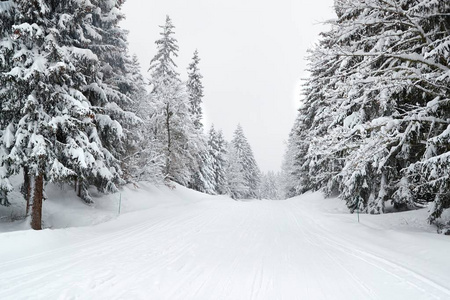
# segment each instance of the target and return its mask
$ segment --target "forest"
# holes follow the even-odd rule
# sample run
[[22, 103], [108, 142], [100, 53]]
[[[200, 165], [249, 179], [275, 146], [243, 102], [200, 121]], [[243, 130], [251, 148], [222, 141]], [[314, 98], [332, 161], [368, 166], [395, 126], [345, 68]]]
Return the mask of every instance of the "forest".
[[446, 1], [394, 1], [372, 0], [353, 1], [337, 0], [334, 7], [338, 18], [329, 22], [331, 30], [322, 33], [320, 41], [308, 54], [310, 77], [304, 82], [304, 100], [290, 134], [283, 168], [287, 177], [284, 189], [288, 197], [303, 193], [308, 190], [323, 190], [327, 196], [339, 195], [351, 212], [358, 211], [373, 214], [414, 209], [430, 205], [429, 220], [448, 233], [449, 224], [441, 224], [440, 217], [450, 206], [450, 4]]
[[[128, 50], [127, 31], [121, 28], [123, 1], [0, 1], [0, 12], [0, 205], [8, 206], [13, 201], [26, 201], [24, 217], [31, 216], [31, 228], [41, 229], [42, 204], [45, 199], [45, 186], [49, 183], [71, 185], [75, 193], [88, 205], [93, 202], [90, 192], [94, 188], [103, 193], [115, 193], [125, 184], [144, 181], [171, 186], [175, 183], [210, 195], [228, 195], [235, 199], [284, 199], [320, 189], [328, 196], [339, 196], [346, 204], [350, 212], [376, 214], [430, 207], [429, 221], [444, 231], [450, 226], [439, 221], [442, 213], [450, 207], [450, 4], [446, 1], [407, 0], [399, 1], [369, 0], [355, 1], [335, 0], [336, 19], [328, 21], [330, 29], [322, 33], [319, 42], [309, 51], [309, 77], [304, 80], [302, 104], [290, 133], [281, 173], [261, 173], [241, 124], [237, 126], [231, 141], [226, 141], [220, 128], [204, 128], [202, 106], [204, 94], [199, 50], [194, 51], [191, 62], [185, 69], [188, 80], [183, 82], [176, 61], [179, 50], [174, 24], [168, 15], [160, 30], [160, 38], [155, 41], [154, 57], [149, 63], [147, 74], [143, 75], [137, 58]], [[20, 187], [13, 186], [10, 178], [21, 178]], [[10, 197], [11, 192], [20, 189], [20, 199]]]
[[[199, 54], [196, 50], [187, 69], [188, 82], [181, 81], [175, 61], [179, 51], [173, 25], [169, 15], [161, 27], [161, 37], [156, 42], [156, 53], [150, 63], [148, 79], [143, 77], [136, 57], [129, 54], [127, 42], [127, 33], [119, 24], [124, 17], [120, 10], [123, 1], [0, 1], [0, 49], [1, 65], [0, 80], [2, 88], [0, 94], [0, 204], [8, 206], [12, 201], [26, 201], [26, 216], [30, 215], [32, 229], [42, 229], [42, 203], [45, 199], [45, 187], [47, 183], [69, 184], [87, 205], [93, 202], [89, 189], [93, 187], [103, 193], [116, 193], [123, 184], [144, 181], [169, 185], [173, 182], [208, 194], [228, 194], [235, 199], [244, 198], [271, 197], [260, 194], [260, 182], [262, 177], [241, 126], [237, 126], [233, 139], [228, 143], [221, 132], [213, 127], [205, 134], [202, 122], [202, 104], [203, 88]], [[10, 181], [12, 176], [24, 178], [19, 188], [23, 199], [12, 199], [8, 197], [14, 188]]]

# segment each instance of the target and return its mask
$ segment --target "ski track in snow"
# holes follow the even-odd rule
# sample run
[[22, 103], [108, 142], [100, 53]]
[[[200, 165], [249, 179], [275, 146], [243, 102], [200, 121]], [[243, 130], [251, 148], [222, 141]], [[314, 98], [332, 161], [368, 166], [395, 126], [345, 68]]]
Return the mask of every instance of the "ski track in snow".
[[359, 239], [353, 240], [351, 233], [343, 233], [341, 228], [323, 225], [323, 216], [316, 218], [300, 200], [276, 201], [248, 201], [238, 202], [225, 199], [206, 198], [195, 203], [162, 207], [124, 215], [110, 223], [121, 222], [119, 226], [110, 227], [107, 223], [95, 226], [75, 229], [79, 240], [62, 245], [58, 248], [34, 254], [31, 248], [30, 255], [0, 262], [0, 299], [347, 299], [450, 299], [450, 284], [442, 284], [450, 275], [438, 283], [421, 270], [419, 264], [408, 266], [409, 260], [402, 261], [394, 252], [391, 257], [383, 256]]

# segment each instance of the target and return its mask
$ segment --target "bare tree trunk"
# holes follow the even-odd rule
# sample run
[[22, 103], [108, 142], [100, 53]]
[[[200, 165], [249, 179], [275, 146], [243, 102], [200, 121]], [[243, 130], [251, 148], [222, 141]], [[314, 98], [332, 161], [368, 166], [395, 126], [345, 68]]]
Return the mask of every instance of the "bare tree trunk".
[[26, 216], [30, 215], [29, 214], [30, 205], [31, 191], [31, 180], [28, 167], [24, 167], [23, 170], [24, 174], [23, 192], [26, 202]]
[[80, 178], [79, 177], [78, 183], [78, 187], [77, 196], [83, 200], [86, 204], [90, 204], [94, 203], [90, 195], [88, 190], [89, 188], [89, 184], [88, 180]]
[[42, 228], [42, 213], [43, 191], [43, 174], [41, 173], [35, 178], [34, 193], [32, 208], [32, 214], [31, 225], [32, 229], [37, 230], [41, 230]]
[[166, 168], [166, 176], [170, 176], [170, 167], [171, 161], [170, 163], [171, 155], [171, 138], [170, 125], [170, 121], [171, 113], [169, 109], [169, 104], [167, 104], [166, 107], [166, 124], [167, 134], [168, 140], [167, 149]]
[[77, 196], [81, 198], [82, 183], [82, 179], [78, 179], [77, 181], [78, 185], [77, 185], [78, 187]]

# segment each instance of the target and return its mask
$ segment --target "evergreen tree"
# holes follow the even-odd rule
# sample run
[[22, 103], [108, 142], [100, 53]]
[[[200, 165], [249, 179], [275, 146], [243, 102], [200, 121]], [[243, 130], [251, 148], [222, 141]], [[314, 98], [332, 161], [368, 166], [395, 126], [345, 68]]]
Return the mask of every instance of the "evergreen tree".
[[214, 161], [213, 163], [213, 158], [209, 149], [209, 145], [206, 143], [208, 142], [206, 138], [202, 133], [203, 132], [198, 132], [198, 139], [196, 142], [198, 149], [194, 157], [196, 163], [193, 167], [192, 172], [192, 177], [189, 186], [191, 188], [198, 191], [209, 194], [216, 194], [215, 183], [215, 173], [213, 168]]
[[195, 50], [194, 55], [192, 61], [189, 65], [188, 69], [188, 73], [187, 90], [189, 99], [191, 116], [194, 121], [194, 125], [196, 129], [200, 130], [203, 128], [202, 119], [202, 109], [201, 107], [203, 95], [203, 86], [201, 80], [203, 77], [199, 71], [198, 65], [200, 61], [197, 50]]
[[202, 114], [202, 109], [201, 107], [203, 95], [202, 75], [200, 74], [198, 65], [200, 61], [197, 50], [196, 49], [192, 61], [189, 65], [188, 70], [188, 80], [186, 84], [187, 92], [190, 106], [189, 111], [199, 138], [197, 144], [200, 150], [195, 157], [197, 169], [192, 170], [193, 175], [190, 183], [190, 187], [195, 190], [210, 194], [215, 194], [216, 192], [214, 187], [215, 183], [212, 158], [208, 149], [207, 140], [203, 133]]
[[154, 91], [155, 90], [161, 89], [157, 82], [153, 82], [153, 80], [160, 79], [163, 81], [180, 81], [178, 77], [179, 75], [176, 70], [177, 66], [174, 61], [174, 57], [177, 57], [179, 48], [177, 44], [177, 40], [173, 36], [175, 27], [172, 23], [172, 21], [169, 16], [166, 16], [166, 23], [162, 26], [158, 26], [164, 31], [159, 35], [163, 36], [155, 42], [157, 46], [157, 53], [151, 61], [150, 64], [149, 70], [147, 70], [151, 72], [151, 83]]
[[[97, 27], [95, 23], [97, 8], [94, 4], [69, 1], [43, 1], [33, 2], [17, 0], [10, 2], [13, 17], [8, 25], [2, 29], [0, 48], [1, 66], [0, 82], [4, 88], [0, 92], [1, 114], [10, 116], [2, 122], [3, 141], [0, 149], [7, 149], [7, 154], [2, 160], [2, 165], [8, 164], [11, 173], [17, 173], [21, 167], [26, 178], [30, 176], [34, 181], [32, 216], [32, 228], [41, 229], [41, 213], [45, 182], [71, 182], [78, 179], [79, 195], [87, 202], [91, 201], [87, 188], [89, 183], [94, 183], [100, 191], [117, 191], [116, 183], [120, 182], [120, 166], [109, 145], [121, 147], [122, 125], [107, 113], [113, 111], [123, 115], [123, 110], [108, 97], [108, 90], [115, 88], [102, 81], [101, 62], [98, 57], [91, 49], [101, 38], [104, 28]], [[117, 143], [102, 143], [107, 138]]]
[[282, 192], [284, 198], [288, 198], [293, 197], [307, 191], [311, 188], [308, 166], [307, 155], [309, 147], [309, 136], [308, 138], [309, 131], [304, 129], [305, 115], [302, 113], [305, 106], [300, 109], [293, 127], [291, 130], [287, 144], [287, 146], [282, 165], [282, 171], [280, 177], [284, 178], [281, 180]]
[[[128, 52], [127, 37], [127, 31], [121, 28], [118, 23], [126, 17], [120, 10], [124, 0], [113, 0], [111, 1], [97, 1], [98, 9], [93, 12], [93, 24], [100, 29], [98, 39], [91, 45], [90, 49], [98, 56], [100, 63], [99, 69], [101, 76], [103, 85], [101, 87], [105, 92], [108, 99], [108, 105], [102, 105], [102, 112], [112, 117], [112, 119], [119, 122], [122, 126], [122, 134], [119, 141], [111, 138], [111, 129], [107, 126], [101, 128], [102, 130], [99, 135], [103, 143], [113, 155], [121, 161], [121, 166], [125, 174], [121, 174], [127, 181], [131, 180], [134, 174], [135, 166], [130, 158], [132, 154], [138, 151], [138, 141], [142, 137], [136, 129], [140, 126], [140, 122], [136, 117], [138, 102], [141, 102], [146, 95], [145, 87], [145, 83], [140, 71], [140, 67], [136, 57], [130, 57]], [[122, 111], [123, 108], [134, 113], [132, 114]]]
[[[110, 1], [95, 1], [96, 9], [91, 11], [92, 29], [96, 30], [95, 34], [91, 33], [92, 42], [89, 47], [98, 59], [97, 77], [95, 82], [85, 85], [84, 92], [96, 112], [97, 126], [97, 137], [106, 151], [105, 156], [113, 181], [117, 183], [124, 183], [121, 177], [123, 176], [121, 160], [128, 155], [126, 146], [130, 140], [135, 139], [133, 128], [137, 126], [139, 122], [134, 113], [128, 111], [133, 107], [133, 93], [142, 88], [143, 82], [134, 82], [130, 81], [132, 69], [129, 69], [131, 62], [128, 53], [126, 37], [127, 33], [124, 29], [120, 28], [119, 23], [124, 17], [120, 10], [123, 4], [123, 0], [114, 0]], [[93, 174], [87, 174], [85, 179], [81, 178], [81, 184], [79, 184], [79, 193], [85, 201], [92, 202], [87, 190], [88, 184], [93, 184], [102, 192], [116, 191], [116, 187], [97, 174], [99, 170]]]
[[[18, 103], [13, 101], [5, 101], [1, 97], [0, 106], [0, 205], [9, 205], [8, 194], [12, 190], [12, 186], [9, 181], [10, 171], [10, 163], [7, 159], [10, 150], [14, 143], [12, 137], [13, 135], [11, 123], [17, 123], [20, 116], [20, 108]], [[12, 42], [11, 29], [14, 24], [15, 6], [12, 1], [4, 1], [0, 3], [0, 36], [4, 42]], [[13, 49], [6, 47], [0, 47], [1, 52], [0, 55], [4, 60], [0, 62], [0, 72], [4, 72], [9, 70], [9, 63], [5, 60], [11, 60], [14, 54]], [[12, 97], [16, 96], [11, 91], [8, 96]], [[7, 91], [5, 89], [3, 93]]]
[[127, 63], [127, 76], [124, 80], [124, 86], [128, 88], [128, 93], [131, 100], [129, 110], [136, 114], [140, 120], [139, 124], [134, 125], [130, 124], [127, 128], [126, 152], [122, 159], [122, 163], [125, 174], [128, 181], [148, 181], [154, 183], [161, 183], [163, 176], [162, 171], [164, 164], [158, 143], [154, 135], [150, 134], [152, 131], [153, 125], [150, 120], [150, 116], [153, 110], [152, 106], [152, 102], [146, 90], [144, 78], [141, 73], [140, 66], [136, 54]]
[[247, 189], [246, 193], [241, 196], [244, 198], [256, 198], [258, 194], [258, 190], [260, 182], [260, 172], [253, 155], [250, 145], [247, 140], [244, 134], [242, 127], [239, 124], [233, 136], [231, 143], [233, 149], [232, 153], [234, 154], [232, 159], [236, 159], [238, 164], [240, 165], [240, 169], [243, 173], [244, 185]]
[[226, 143], [224, 139], [221, 131], [216, 131], [212, 125], [209, 132], [208, 141], [208, 147], [211, 159], [211, 165], [213, 172], [213, 181], [214, 193], [222, 195], [227, 193], [226, 169], [227, 165], [227, 158]]
[[10, 204], [8, 200], [8, 193], [12, 191], [12, 186], [9, 180], [8, 163], [6, 159], [8, 154], [8, 150], [11, 146], [8, 141], [8, 135], [7, 130], [0, 131], [0, 163], [1, 161], [0, 170], [0, 205], [8, 206]]
[[249, 198], [248, 196], [251, 192], [245, 178], [245, 172], [237, 150], [230, 142], [227, 154], [226, 181], [227, 183], [227, 193], [231, 198], [236, 199], [242, 199]]
[[190, 108], [187, 95], [184, 87], [178, 76], [173, 58], [177, 56], [178, 47], [176, 43], [176, 39], [173, 37], [174, 29], [171, 19], [167, 16], [165, 25], [161, 27], [163, 30], [161, 39], [156, 41], [157, 47], [157, 53], [151, 61], [149, 71], [151, 71], [151, 82], [152, 91], [150, 96], [152, 104], [149, 121], [152, 125], [149, 134], [153, 140], [157, 141], [158, 153], [164, 153], [164, 167], [163, 172], [165, 180], [171, 180], [188, 187], [192, 174], [192, 170], [198, 170], [196, 156], [202, 151], [201, 147], [199, 133], [196, 129], [190, 113]]

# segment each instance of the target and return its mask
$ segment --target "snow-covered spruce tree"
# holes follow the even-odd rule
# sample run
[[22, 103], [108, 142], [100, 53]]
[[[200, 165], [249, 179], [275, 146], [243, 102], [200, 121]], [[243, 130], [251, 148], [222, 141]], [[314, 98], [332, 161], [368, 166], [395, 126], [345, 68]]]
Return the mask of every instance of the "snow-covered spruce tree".
[[[45, 181], [59, 182], [78, 180], [79, 186], [79, 194], [86, 202], [91, 201], [86, 186], [92, 182], [102, 191], [116, 191], [116, 184], [120, 178], [120, 167], [117, 160], [103, 143], [99, 135], [105, 127], [112, 128], [110, 138], [119, 141], [122, 130], [121, 124], [105, 113], [109, 101], [99, 68], [101, 64], [98, 57], [88, 48], [99, 38], [101, 29], [95, 26], [92, 13], [98, 9], [91, 3], [72, 1], [11, 1], [14, 12], [14, 19], [10, 27], [6, 28], [1, 38], [0, 48], [2, 68], [0, 79], [3, 88], [0, 94], [3, 112], [17, 114], [8, 120], [8, 124], [2, 124], [2, 129], [7, 128], [10, 136], [8, 140], [10, 147], [6, 160], [15, 173], [22, 167], [33, 178], [34, 186], [32, 213], [32, 228], [41, 229], [41, 215]], [[5, 142], [2, 146], [9, 147]]]
[[216, 131], [213, 126], [211, 126], [208, 137], [208, 148], [211, 159], [211, 165], [213, 172], [213, 181], [214, 193], [217, 194], [222, 195], [227, 193], [226, 166], [227, 167], [227, 149], [226, 143], [223, 137], [222, 131]]
[[200, 73], [198, 64], [199, 66], [200, 59], [198, 55], [198, 50], [195, 50], [192, 61], [189, 65], [188, 70], [188, 80], [186, 84], [187, 88], [188, 98], [189, 96], [190, 109], [191, 115], [196, 129], [201, 130], [203, 127], [202, 119], [203, 115], [201, 106], [202, 102], [203, 94], [203, 88], [202, 79], [203, 77]]
[[303, 124], [308, 128], [309, 148], [305, 158], [312, 186], [326, 187], [328, 194], [337, 189], [352, 211], [357, 208], [373, 213], [384, 212], [384, 202], [391, 201], [397, 209], [415, 206], [427, 201], [438, 203], [432, 212], [430, 220], [434, 220], [447, 205], [448, 195], [445, 188], [448, 184], [448, 148], [442, 142], [448, 134], [449, 94], [449, 50], [448, 3], [441, 1], [385, 1], [377, 0], [351, 1], [336, 1], [337, 20], [332, 23], [332, 29], [324, 34], [320, 45], [314, 50], [311, 58], [312, 74], [306, 89], [306, 98]]
[[190, 112], [190, 107], [188, 98], [183, 84], [179, 78], [173, 58], [177, 56], [178, 48], [176, 39], [173, 37], [174, 29], [171, 19], [167, 16], [165, 25], [161, 27], [163, 31], [160, 39], [156, 41], [157, 47], [157, 53], [151, 61], [149, 70], [151, 73], [151, 77], [150, 81], [152, 90], [150, 95], [152, 104], [152, 111], [150, 115], [149, 121], [152, 125], [149, 134], [157, 142], [158, 152], [164, 153], [164, 168], [163, 172], [165, 180], [172, 180], [184, 186], [188, 186], [191, 179], [192, 170], [198, 170], [197, 163], [195, 157], [201, 150], [198, 142], [200, 137], [194, 125]]
[[282, 192], [284, 198], [289, 198], [300, 194], [312, 188], [310, 181], [307, 157], [309, 146], [309, 141], [310, 139], [309, 134], [310, 132], [306, 126], [306, 111], [302, 110], [307, 106], [303, 106], [299, 111], [298, 115], [289, 135], [283, 160], [282, 165], [281, 177]]
[[4, 132], [7, 130], [0, 130], [0, 138], [2, 141], [0, 145], [0, 163], [1, 161], [0, 170], [0, 205], [8, 206], [10, 204], [8, 200], [8, 193], [12, 190], [12, 186], [10, 182], [9, 183], [9, 178], [8, 163], [6, 159], [8, 154], [8, 147], [9, 146], [7, 139], [7, 133]]
[[[244, 185], [248, 190], [239, 198], [255, 198], [258, 196], [258, 192], [260, 181], [260, 172], [255, 159], [254, 158], [252, 150], [245, 136], [241, 125], [238, 126], [234, 133], [233, 138], [231, 142], [231, 146], [234, 150], [232, 152], [243, 173]], [[232, 156], [231, 159], [235, 159]]]
[[210, 153], [208, 143], [207, 137], [202, 132], [198, 132], [196, 136], [197, 136], [197, 140], [194, 142], [196, 146], [196, 150], [193, 155], [195, 162], [192, 166], [191, 174], [191, 178], [188, 187], [195, 190], [205, 193], [210, 194], [216, 194], [215, 189], [215, 179], [213, 167], [213, 158]]
[[[128, 53], [126, 37], [128, 33], [120, 27], [119, 23], [124, 17], [120, 10], [124, 0], [114, 0], [110, 1], [98, 0], [93, 2], [96, 8], [91, 12], [92, 27], [97, 31], [92, 36], [92, 42], [88, 46], [98, 58], [98, 78], [94, 83], [86, 85], [85, 93], [96, 112], [98, 137], [111, 156], [110, 161], [115, 160], [114, 164], [119, 165], [122, 160], [121, 166], [126, 169], [125, 177], [129, 179], [129, 171], [126, 167], [126, 159], [129, 155], [129, 145], [137, 139], [137, 132], [133, 129], [138, 126], [139, 122], [134, 113], [128, 112], [135, 106], [134, 102], [139, 101], [135, 98], [143, 88], [144, 81], [134, 81], [136, 74], [132, 74], [134, 66]], [[111, 190], [106, 182], [101, 178], [90, 176], [87, 181], [103, 191]], [[124, 175], [120, 167], [110, 168], [115, 177], [115, 182], [123, 182], [120, 178]], [[81, 194], [86, 194], [87, 190], [83, 189]], [[82, 188], [87, 185], [81, 184]]]
[[213, 159], [208, 150], [207, 137], [202, 134], [199, 134], [199, 138], [196, 142], [197, 146], [199, 150], [195, 156], [196, 164], [192, 166], [197, 169], [192, 169], [191, 181], [189, 185], [192, 189], [205, 193], [215, 195], [215, 179], [213, 167]]
[[226, 188], [226, 192], [231, 198], [236, 199], [242, 199], [249, 198], [248, 196], [251, 192], [245, 178], [245, 172], [241, 163], [239, 154], [236, 148], [230, 143], [228, 146], [227, 157], [227, 162], [225, 175], [227, 184]]
[[342, 85], [340, 73], [347, 67], [339, 61], [339, 56], [331, 54], [330, 48], [338, 34], [333, 28], [329, 32], [323, 33], [318, 45], [309, 51], [309, 77], [305, 82], [303, 91], [304, 97], [296, 119], [290, 133], [283, 165], [284, 189], [286, 197], [291, 197], [305, 192], [309, 190], [316, 190], [326, 187], [325, 191], [328, 195], [336, 192], [336, 187], [332, 180], [342, 167], [344, 152], [338, 151], [331, 147], [337, 140], [330, 137], [339, 139], [340, 135], [334, 136], [329, 134], [330, 128], [333, 128], [335, 123], [341, 122], [342, 117], [337, 113], [341, 104], [345, 98], [341, 90]]
[[128, 94], [131, 100], [128, 110], [134, 113], [139, 117], [140, 121], [138, 125], [128, 124], [125, 128], [127, 135], [125, 142], [125, 146], [126, 152], [121, 159], [124, 175], [124, 179], [128, 181], [148, 181], [154, 183], [161, 183], [163, 177], [162, 172], [163, 166], [162, 153], [158, 152], [159, 148], [157, 146], [158, 142], [154, 140], [154, 136], [150, 134], [152, 126], [150, 119], [150, 115], [152, 111], [152, 103], [145, 87], [145, 82], [140, 70], [140, 65], [135, 54], [130, 61], [127, 61], [126, 67], [128, 71], [122, 85], [129, 90]]
[[203, 95], [203, 91], [202, 76], [199, 70], [199, 64], [200, 60], [197, 49], [188, 68], [188, 79], [186, 83], [187, 92], [190, 106], [189, 109], [194, 126], [198, 133], [199, 138], [197, 141], [199, 151], [195, 157], [196, 162], [195, 169], [192, 170], [192, 177], [190, 181], [189, 187], [198, 191], [210, 194], [215, 194], [214, 183], [214, 172], [212, 168], [212, 158], [208, 150], [207, 138], [204, 134], [203, 129], [202, 116], [203, 116], [201, 107]]
[[[12, 186], [9, 181], [9, 177], [10, 173], [9, 168], [9, 161], [6, 159], [13, 144], [13, 134], [11, 131], [12, 127], [9, 125], [12, 123], [17, 123], [20, 117], [20, 108], [17, 102], [13, 101], [4, 101], [4, 97], [2, 97], [0, 103], [0, 205], [9, 205], [8, 194], [12, 190]], [[15, 8], [12, 1], [2, 1], [0, 4], [0, 36], [4, 42], [8, 42], [11, 38], [11, 29], [14, 22]], [[14, 54], [12, 49], [8, 47], [2, 47], [0, 53], [2, 60], [0, 63], [1, 68], [0, 72], [9, 71], [9, 62]], [[8, 97], [14, 97], [14, 93], [9, 93]], [[7, 83], [3, 81], [1, 86], [5, 87]]]

